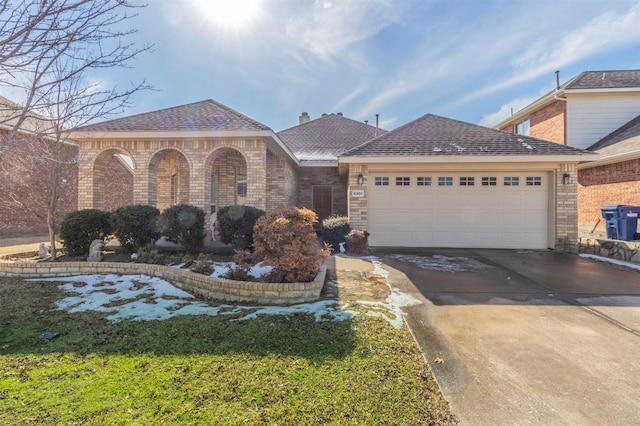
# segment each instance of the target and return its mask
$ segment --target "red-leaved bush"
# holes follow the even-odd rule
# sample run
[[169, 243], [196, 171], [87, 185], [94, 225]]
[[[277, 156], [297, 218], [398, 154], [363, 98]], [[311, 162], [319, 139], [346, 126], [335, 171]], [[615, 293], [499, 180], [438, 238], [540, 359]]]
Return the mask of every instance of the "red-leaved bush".
[[254, 258], [262, 260], [265, 264], [273, 267], [272, 271], [264, 279], [268, 282], [305, 282], [312, 281], [317, 274], [322, 264], [330, 254], [330, 249], [326, 247], [321, 247], [313, 227], [318, 220], [316, 213], [306, 208], [288, 207], [273, 212], [260, 218], [257, 222], [254, 229]]
[[368, 239], [369, 233], [366, 231], [354, 229], [349, 232], [345, 238], [346, 242], [345, 247], [347, 254], [354, 255], [363, 255], [367, 253], [368, 249]]

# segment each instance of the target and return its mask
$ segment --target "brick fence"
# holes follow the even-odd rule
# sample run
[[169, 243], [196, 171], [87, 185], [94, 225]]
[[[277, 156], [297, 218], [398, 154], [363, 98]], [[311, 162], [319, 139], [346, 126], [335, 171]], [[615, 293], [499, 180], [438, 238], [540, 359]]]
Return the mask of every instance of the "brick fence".
[[268, 283], [237, 281], [228, 279], [211, 277], [186, 270], [159, 265], [135, 263], [101, 262], [13, 262], [0, 260], [0, 277], [15, 277], [34, 278], [59, 277], [96, 274], [145, 275], [164, 279], [181, 289], [201, 296], [208, 299], [230, 302], [243, 302], [263, 304], [293, 304], [310, 302], [318, 300], [323, 286], [326, 273], [326, 265], [322, 266], [314, 281], [299, 283]]

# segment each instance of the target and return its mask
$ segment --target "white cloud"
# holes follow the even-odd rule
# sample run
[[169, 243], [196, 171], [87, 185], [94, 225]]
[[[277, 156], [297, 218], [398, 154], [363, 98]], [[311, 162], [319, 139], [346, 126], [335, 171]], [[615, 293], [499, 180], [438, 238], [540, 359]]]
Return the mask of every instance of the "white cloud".
[[308, 13], [292, 17], [286, 22], [286, 30], [289, 37], [297, 42], [297, 46], [305, 52], [310, 52], [316, 57], [328, 62], [333, 61], [355, 44], [373, 36], [386, 27], [398, 21], [401, 7], [388, 0], [365, 1], [334, 0], [332, 1], [316, 1], [315, 5]]

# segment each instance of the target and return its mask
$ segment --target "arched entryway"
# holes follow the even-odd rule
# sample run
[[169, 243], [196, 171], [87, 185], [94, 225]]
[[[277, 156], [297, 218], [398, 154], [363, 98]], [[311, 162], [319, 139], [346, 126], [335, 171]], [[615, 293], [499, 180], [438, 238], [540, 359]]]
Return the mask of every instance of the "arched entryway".
[[206, 194], [205, 199], [211, 213], [221, 207], [229, 205], [246, 203], [248, 187], [247, 182], [247, 162], [242, 153], [235, 149], [231, 148], [221, 148], [214, 151], [207, 160], [206, 169], [208, 176], [205, 187]]
[[177, 204], [189, 204], [190, 178], [190, 164], [185, 155], [180, 151], [173, 149], [167, 149], [158, 152], [152, 157], [148, 167], [149, 179], [148, 204], [157, 207], [160, 211]]
[[120, 207], [133, 204], [133, 179], [135, 168], [134, 162], [128, 152], [118, 149], [109, 149], [102, 152], [96, 157], [92, 168], [93, 178], [93, 208], [112, 211]]

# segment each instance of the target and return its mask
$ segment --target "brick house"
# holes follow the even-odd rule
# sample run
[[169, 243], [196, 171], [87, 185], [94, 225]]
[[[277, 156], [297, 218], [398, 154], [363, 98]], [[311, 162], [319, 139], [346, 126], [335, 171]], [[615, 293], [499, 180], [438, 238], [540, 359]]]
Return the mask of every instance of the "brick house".
[[161, 210], [178, 203], [192, 204], [208, 212], [230, 204], [246, 204], [268, 211], [295, 204], [312, 208], [322, 217], [332, 214], [348, 215], [354, 228], [368, 230], [372, 246], [407, 247], [555, 248], [574, 250], [577, 237], [577, 167], [581, 163], [595, 159], [595, 154], [530, 137], [495, 130], [438, 116], [426, 115], [390, 132], [334, 114], [326, 114], [314, 120], [303, 112], [299, 125], [276, 133], [267, 126], [215, 101], [207, 100], [76, 128], [70, 136], [79, 146], [77, 207], [105, 209], [120, 202], [154, 205]]
[[605, 234], [604, 224], [600, 217], [600, 206], [608, 204], [625, 204], [640, 205], [640, 145], [637, 140], [640, 133], [640, 70], [623, 70], [619, 71], [589, 71], [581, 73], [540, 98], [497, 125], [497, 129], [528, 135], [566, 145], [584, 149], [601, 154], [598, 160], [578, 165], [578, 224], [581, 233], [595, 233], [601, 236]]

